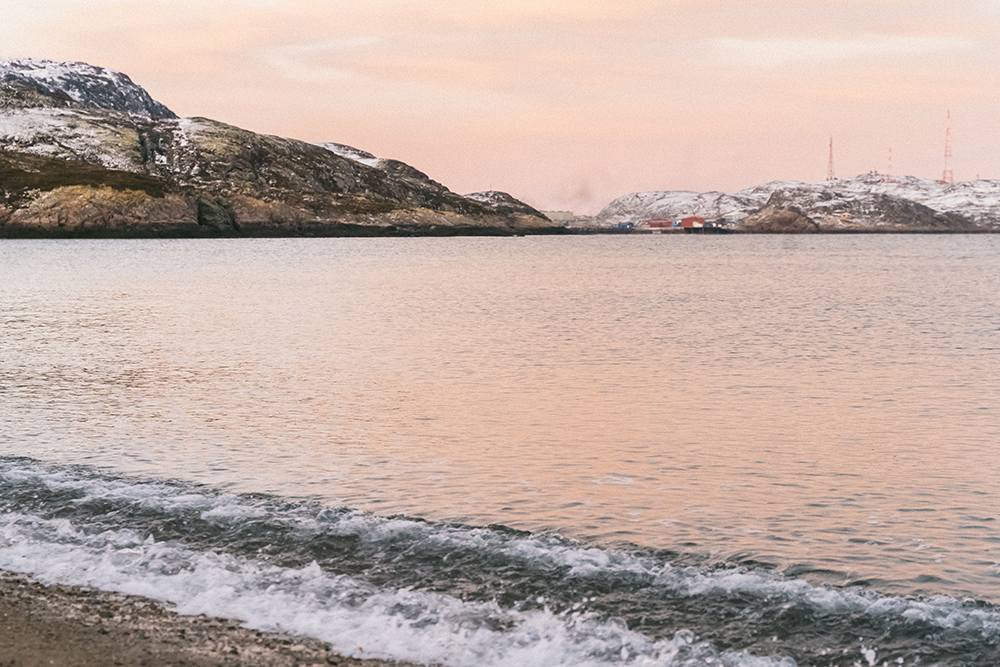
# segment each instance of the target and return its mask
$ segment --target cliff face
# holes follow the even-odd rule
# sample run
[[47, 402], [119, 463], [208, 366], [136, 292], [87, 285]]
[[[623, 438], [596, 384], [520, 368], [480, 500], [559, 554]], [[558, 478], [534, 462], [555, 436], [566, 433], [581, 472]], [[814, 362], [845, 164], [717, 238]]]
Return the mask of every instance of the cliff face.
[[[287, 234], [513, 232], [557, 228], [540, 214], [499, 206], [459, 196], [415, 169], [398, 161], [384, 160], [339, 144], [315, 145], [292, 139], [262, 135], [204, 118], [179, 119], [122, 75], [80, 64], [55, 64], [44, 61], [0, 61], [0, 144], [6, 169], [18, 177], [0, 181], [0, 193], [8, 213], [0, 216], [0, 235], [102, 234], [99, 211], [107, 212], [106, 235], [147, 235], [174, 234], [282, 235]], [[126, 202], [109, 192], [135, 189], [123, 172], [146, 179], [138, 190], [155, 199], [180, 197], [195, 217], [186, 219], [177, 203], [140, 204], [141, 197]], [[93, 188], [93, 193], [55, 192], [66, 185]], [[62, 225], [52, 226], [55, 201], [62, 207]], [[124, 223], [131, 210], [136, 216], [132, 224]], [[33, 159], [48, 158], [44, 166]], [[168, 222], [153, 223], [159, 216]]]

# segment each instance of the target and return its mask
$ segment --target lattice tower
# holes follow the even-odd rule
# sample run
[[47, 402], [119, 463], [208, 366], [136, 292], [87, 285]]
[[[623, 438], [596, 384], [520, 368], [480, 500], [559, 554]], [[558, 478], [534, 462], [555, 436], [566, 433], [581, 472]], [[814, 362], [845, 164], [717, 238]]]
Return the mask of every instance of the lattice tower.
[[829, 146], [829, 156], [827, 178], [826, 180], [829, 181], [835, 180], [834, 171], [833, 144], [833, 140], [831, 135]]
[[944, 168], [941, 182], [943, 183], [950, 184], [954, 182], [953, 171], [950, 166], [950, 162], [952, 157], [952, 151], [950, 125], [950, 110], [948, 110], [947, 115]]
[[883, 180], [884, 183], [897, 183], [898, 181], [893, 177], [892, 151], [891, 146], [888, 150], [888, 169], [884, 179]]

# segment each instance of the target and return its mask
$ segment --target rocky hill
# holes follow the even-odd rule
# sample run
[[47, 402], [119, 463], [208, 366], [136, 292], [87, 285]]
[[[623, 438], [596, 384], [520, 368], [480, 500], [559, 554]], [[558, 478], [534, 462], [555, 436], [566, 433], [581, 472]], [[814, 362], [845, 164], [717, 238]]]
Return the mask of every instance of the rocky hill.
[[378, 158], [342, 144], [315, 144], [252, 132], [206, 118], [178, 118], [122, 74], [80, 63], [21, 60], [0, 61], [0, 236], [296, 235], [510, 233], [557, 231], [561, 229], [529, 207], [519, 210], [461, 197], [403, 162]]
[[68, 63], [35, 59], [0, 59], [0, 82], [10, 90], [32, 90], [43, 98], [48, 98], [48, 102], [41, 105], [62, 106], [77, 106], [118, 111], [142, 115], [156, 119], [177, 117], [172, 111], [152, 98], [144, 89], [133, 83], [127, 75], [119, 72], [78, 62]]
[[907, 197], [905, 190], [885, 189], [880, 182], [865, 182], [869, 177], [862, 176], [855, 179], [834, 182], [830, 185], [820, 184], [778, 188], [771, 192], [763, 208], [740, 222], [741, 226], [750, 231], [774, 231], [770, 212], [793, 210], [813, 223], [816, 231], [972, 231], [978, 226], [972, 219], [959, 213], [938, 211]]
[[753, 211], [760, 208], [765, 201], [757, 197], [744, 196], [739, 193], [732, 195], [719, 192], [698, 193], [691, 191], [661, 191], [634, 193], [620, 197], [604, 207], [596, 217], [592, 220], [592, 224], [600, 226], [615, 226], [621, 223], [640, 223], [652, 219], [664, 219], [676, 221], [689, 216], [703, 217], [707, 220], [716, 220], [732, 212]]
[[507, 193], [494, 190], [465, 194], [466, 198], [483, 203], [497, 210], [517, 214], [523, 214], [531, 216], [547, 217], [545, 214], [522, 202], [516, 199]]
[[950, 184], [912, 177], [902, 177], [893, 182], [878, 174], [868, 174], [852, 178], [811, 184], [795, 181], [776, 181], [740, 191], [732, 195], [717, 192], [701, 193], [677, 191], [634, 193], [617, 199], [602, 210], [595, 219], [595, 224], [613, 226], [622, 222], [641, 224], [649, 219], [662, 218], [673, 220], [688, 216], [698, 216], [744, 231], [773, 232], [852, 231], [1000, 231], [1000, 181], [982, 180]]

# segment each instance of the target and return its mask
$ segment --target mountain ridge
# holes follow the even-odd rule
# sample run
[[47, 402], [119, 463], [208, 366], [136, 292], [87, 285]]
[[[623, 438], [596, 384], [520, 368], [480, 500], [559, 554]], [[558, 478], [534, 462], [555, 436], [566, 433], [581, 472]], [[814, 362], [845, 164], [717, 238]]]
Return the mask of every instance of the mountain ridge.
[[[766, 221], [765, 208], [775, 214], [793, 209], [812, 224], [800, 224], [784, 231], [899, 231], [908, 229], [918, 231], [1000, 231], [1000, 180], [978, 180], [953, 184], [907, 176], [889, 180], [884, 175], [872, 174], [811, 184], [799, 181], [773, 181], [730, 194], [718, 192], [658, 191], [632, 193], [616, 199], [603, 208], [590, 224], [612, 227], [624, 223], [641, 225], [651, 219], [678, 220], [683, 217], [698, 216], [735, 230], [754, 231], [782, 231], [783, 225], [774, 226]], [[791, 220], [795, 217], [782, 213], [782, 219]]]
[[164, 105], [154, 100], [145, 89], [137, 85], [125, 74], [117, 71], [80, 62], [71, 63], [40, 59], [23, 58], [13, 59], [0, 58], [0, 82], [15, 87], [33, 90], [37, 93], [50, 98], [53, 104], [63, 106], [75, 104], [85, 107], [119, 111], [144, 115], [157, 119], [166, 118], [177, 118], [176, 114]]
[[[311, 144], [300, 140], [264, 135], [203, 117], [179, 118], [120, 73], [84, 64], [0, 59], [0, 151], [5, 151], [6, 170], [18, 173], [17, 186], [0, 182], [7, 211], [0, 213], [0, 235], [141, 235], [145, 234], [212, 235], [287, 235], [507, 233], [563, 231], [539, 213], [494, 206], [458, 195], [418, 170], [398, 161], [378, 158], [341, 144]], [[149, 220], [164, 208], [148, 203], [149, 192], [129, 198], [111, 194], [104, 182], [122, 183], [125, 179], [110, 175], [119, 171], [143, 175], [161, 183], [163, 197], [180, 197], [186, 204], [174, 208], [162, 225]], [[86, 188], [86, 183], [55, 187], [56, 181], [39, 175], [34, 188], [26, 174], [39, 174], [27, 156], [50, 159], [46, 168], [60, 174], [74, 173], [77, 182], [87, 173], [100, 193], [52, 192], [62, 187]], [[86, 163], [109, 173], [75, 170], [73, 163]], [[99, 211], [116, 211], [102, 228]], [[47, 212], [57, 201], [63, 208], [55, 218]], [[127, 225], [129, 207], [134, 208], [135, 224]], [[177, 218], [183, 208], [193, 214]]]
[[[410, 165], [340, 143], [314, 143], [257, 133], [203, 117], [180, 118], [121, 72], [83, 63], [20, 58], [0, 60], [0, 151], [6, 180], [0, 180], [0, 235], [327, 235], [356, 234], [549, 233], [565, 231], [541, 212], [503, 192], [491, 191], [459, 195]], [[773, 181], [729, 194], [721, 192], [663, 191], [629, 193], [612, 201], [594, 217], [577, 221], [595, 227], [642, 226], [649, 220], [697, 216], [734, 231], [762, 232], [863, 231], [1000, 231], [1000, 181], [980, 180], [950, 184], [907, 176], [892, 179], [875, 173], [811, 184], [798, 181]], [[50, 160], [42, 170], [31, 156]], [[161, 206], [171, 196], [185, 203]], [[127, 172], [148, 180], [128, 179]], [[114, 193], [128, 190], [132, 198]]]

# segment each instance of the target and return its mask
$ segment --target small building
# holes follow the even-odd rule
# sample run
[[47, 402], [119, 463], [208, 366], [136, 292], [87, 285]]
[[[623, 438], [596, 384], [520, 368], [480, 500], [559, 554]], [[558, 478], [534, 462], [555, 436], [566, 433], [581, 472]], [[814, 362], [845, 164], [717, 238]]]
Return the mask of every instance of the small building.
[[670, 228], [673, 223], [666, 219], [659, 218], [655, 219], [651, 219], [647, 221], [647, 226], [651, 228]]
[[706, 222], [705, 218], [701, 217], [693, 217], [688, 217], [682, 218], [681, 222], [681, 226], [686, 229], [691, 228], [700, 228], [704, 227]]
[[733, 225], [748, 217], [748, 213], [741, 211], [736, 211], [725, 214], [723, 217], [724, 223], [728, 225]]
[[630, 222], [621, 222], [616, 225], [617, 230], [618, 229], [630, 230], [634, 228], [634, 223]]

